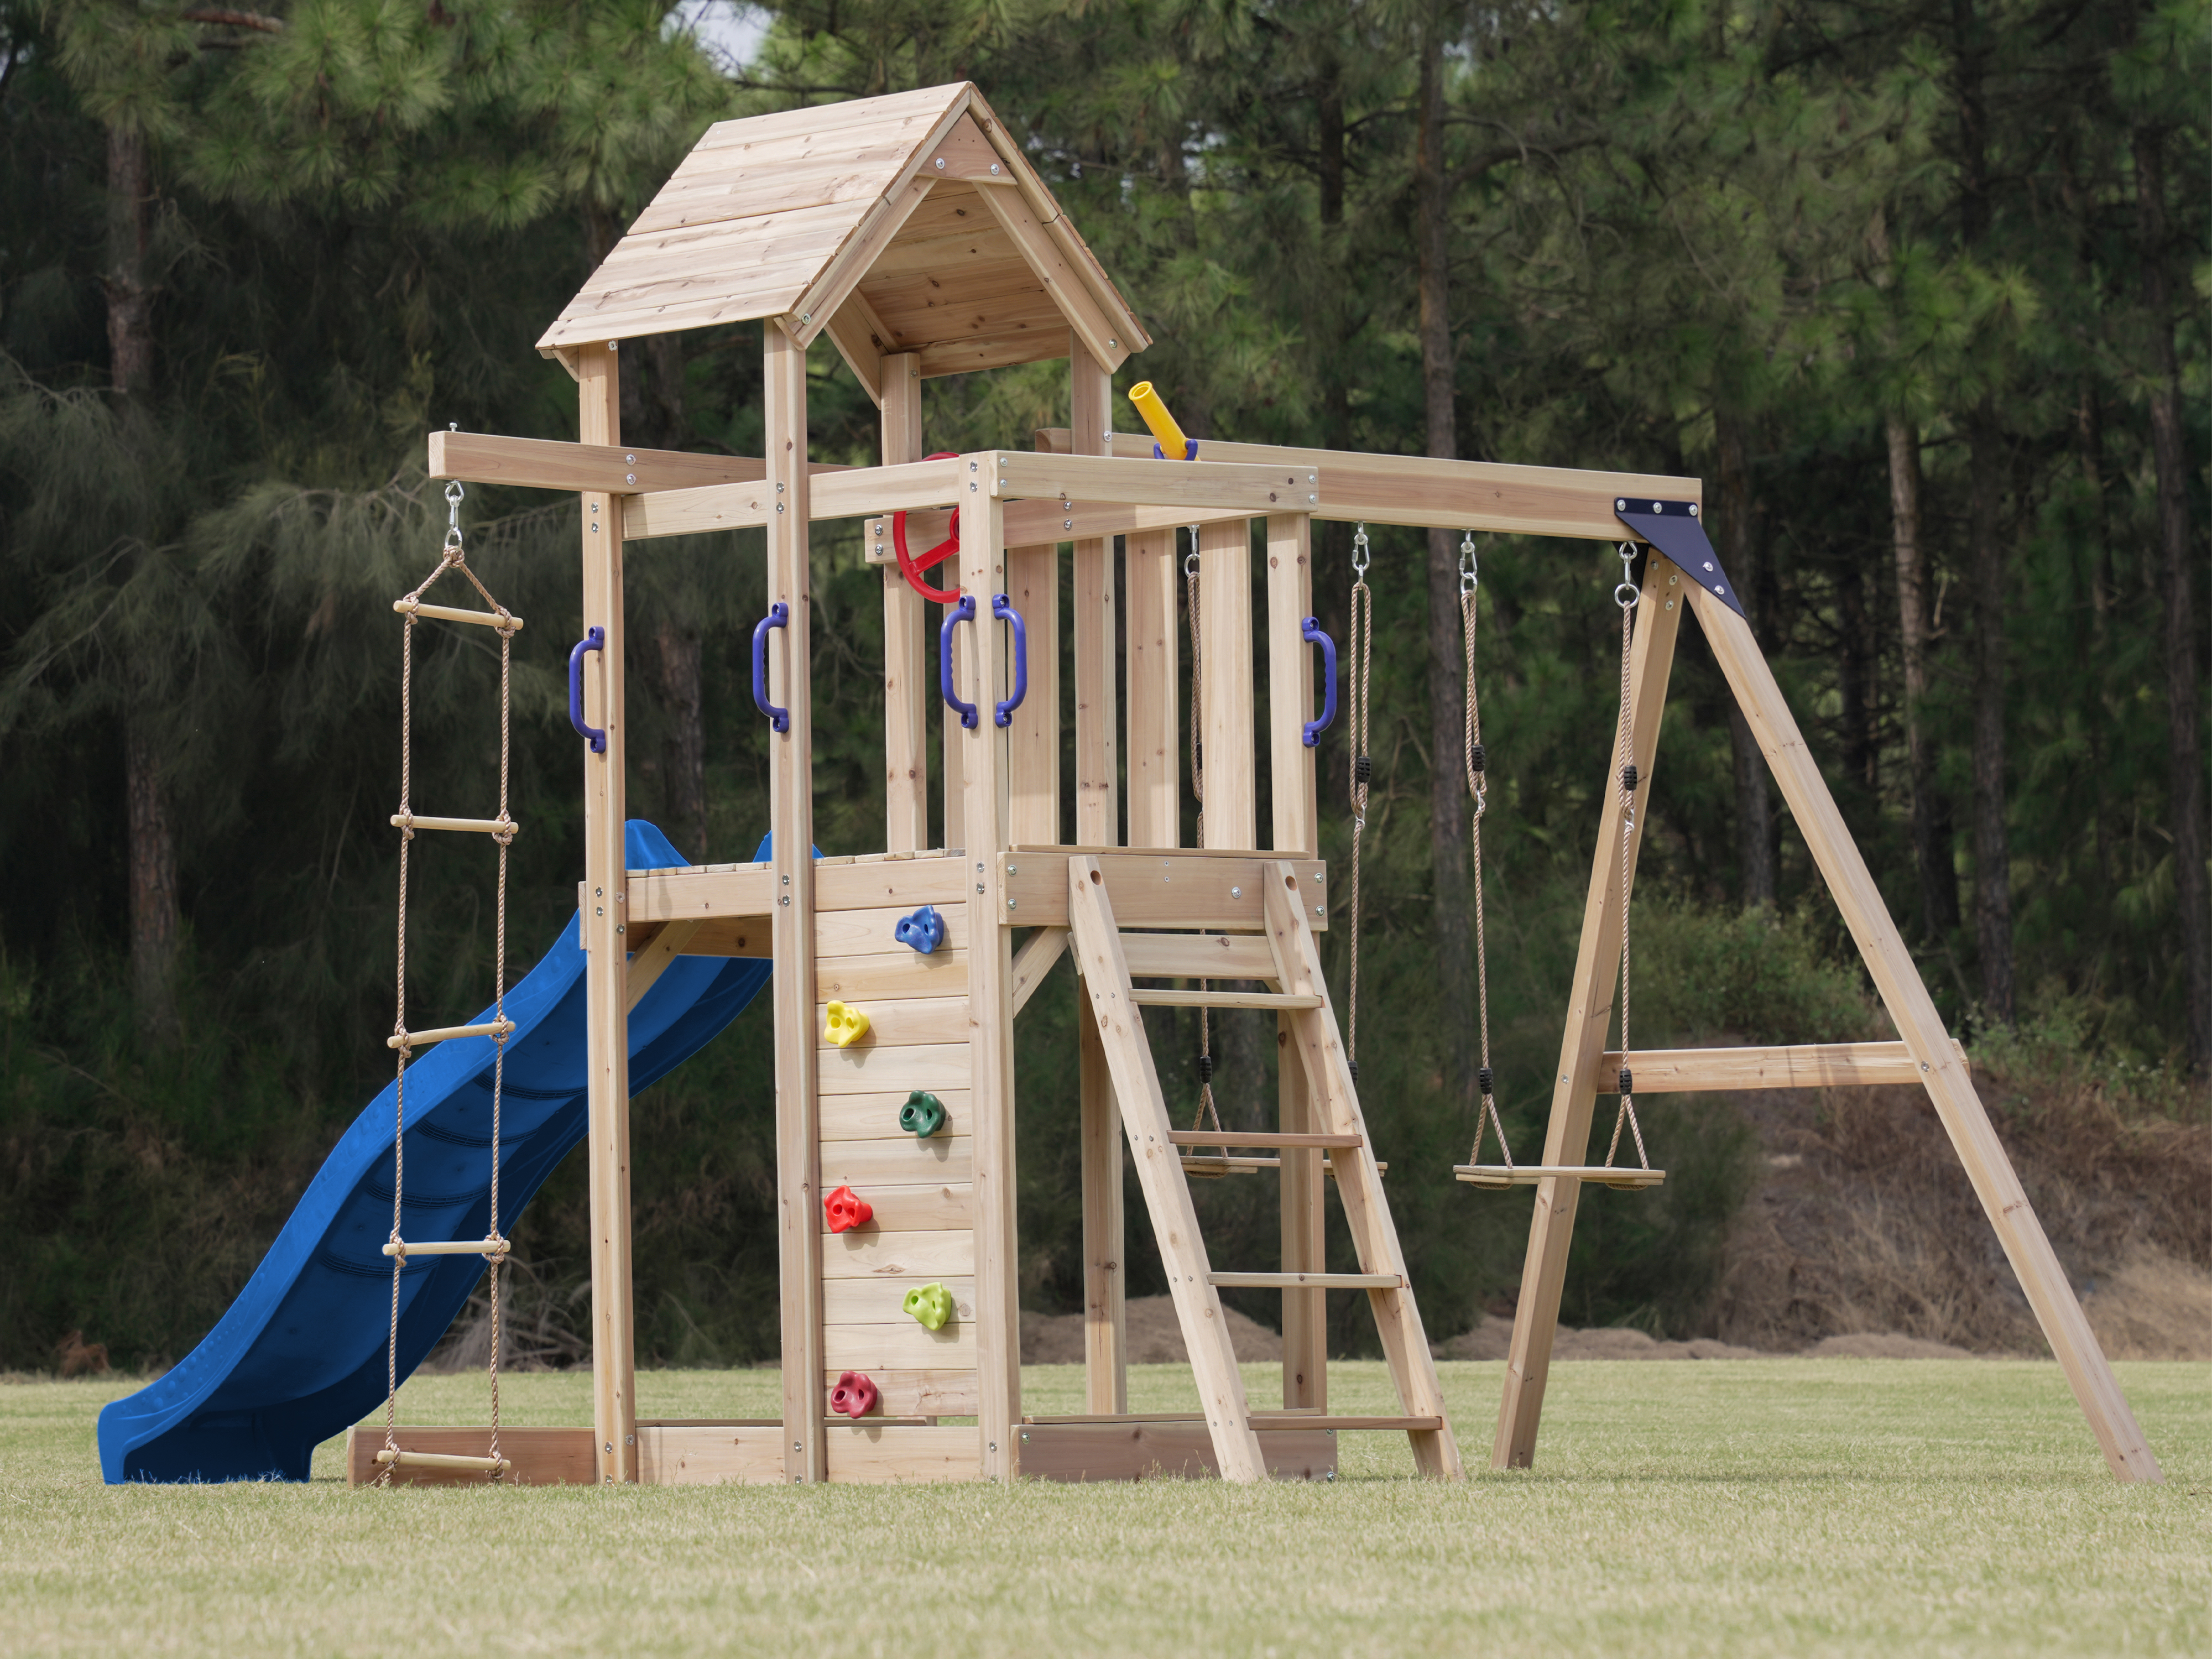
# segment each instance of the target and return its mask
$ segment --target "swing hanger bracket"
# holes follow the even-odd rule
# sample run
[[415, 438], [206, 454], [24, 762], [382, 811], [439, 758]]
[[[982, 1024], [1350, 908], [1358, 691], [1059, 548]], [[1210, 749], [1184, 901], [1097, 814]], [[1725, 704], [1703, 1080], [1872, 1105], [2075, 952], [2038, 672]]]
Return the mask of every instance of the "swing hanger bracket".
[[1686, 573], [1705, 592], [1719, 600], [1739, 616], [1747, 617], [1732, 580], [1726, 575], [1708, 534], [1698, 502], [1620, 497], [1615, 501], [1615, 517], [1639, 540], [1650, 544]]

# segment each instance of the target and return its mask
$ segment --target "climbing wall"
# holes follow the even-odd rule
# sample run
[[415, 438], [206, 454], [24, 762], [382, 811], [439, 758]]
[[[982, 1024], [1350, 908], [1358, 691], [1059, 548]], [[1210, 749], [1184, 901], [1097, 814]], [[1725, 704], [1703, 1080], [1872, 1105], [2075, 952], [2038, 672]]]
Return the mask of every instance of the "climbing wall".
[[[979, 1408], [969, 1030], [969, 912], [963, 902], [939, 904], [945, 939], [927, 955], [897, 942], [895, 929], [914, 904], [826, 910], [817, 903], [817, 966], [821, 1191], [848, 1187], [873, 1210], [868, 1223], [823, 1236], [824, 1400], [844, 1372], [863, 1372], [879, 1391], [879, 1402], [860, 1419], [831, 1416], [827, 1464], [830, 1480], [974, 1479], [981, 1470], [976, 1428], [926, 1420], [975, 1415]], [[944, 1125], [925, 1138], [901, 1129], [900, 1113], [915, 1090], [934, 1096], [946, 1111]], [[930, 1330], [904, 1309], [908, 1291], [942, 1284], [953, 1310], [941, 1329]], [[833, 1000], [866, 1014], [868, 1030], [844, 1047], [821, 1035]]]

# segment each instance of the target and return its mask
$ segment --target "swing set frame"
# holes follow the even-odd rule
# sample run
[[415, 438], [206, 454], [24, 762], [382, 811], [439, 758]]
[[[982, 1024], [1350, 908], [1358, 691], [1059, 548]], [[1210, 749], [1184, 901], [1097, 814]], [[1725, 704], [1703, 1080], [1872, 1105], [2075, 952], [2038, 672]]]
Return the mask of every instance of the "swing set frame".
[[[1425, 1474], [1462, 1471], [1315, 946], [1328, 921], [1314, 760], [1310, 534], [1316, 519], [1652, 545], [1631, 663], [1633, 764], [1648, 791], [1680, 621], [1693, 609], [1901, 1036], [1895, 1042], [1607, 1053], [1624, 898], [1643, 829], [1607, 799], [1571, 992], [1492, 1463], [1531, 1462], [1599, 1082], [1629, 1064], [1644, 1092], [1919, 1081], [1928, 1091], [2112, 1470], [2124, 1480], [2161, 1477], [1936, 1010], [1741, 613], [1689, 574], [1711, 554], [1623, 510], [1637, 501], [1702, 505], [1698, 480], [1201, 441], [1161, 459], [1152, 435], [1112, 431], [1111, 376], [1149, 338], [975, 89], [959, 85], [758, 118], [713, 129], [540, 343], [578, 382], [579, 443], [431, 433], [429, 474], [581, 495], [583, 755], [593, 1428], [507, 1432], [514, 1479], [629, 1481], [1130, 1478], [1165, 1468], [1245, 1480], [1333, 1468], [1338, 1429], [1403, 1431]], [[772, 957], [783, 1396], [780, 1418], [740, 1423], [641, 1420], [633, 1366], [628, 1012], [678, 954]], [[775, 715], [768, 749], [773, 857], [759, 864], [626, 869], [623, 562], [633, 543], [747, 526], [767, 533], [758, 701]], [[1277, 1011], [1280, 1127], [1229, 1139], [1279, 1152], [1283, 1272], [1212, 1272], [1178, 1149], [1230, 1147], [1169, 1122], [1135, 1005], [1170, 996], [1132, 980], [1274, 981], [1236, 1006]], [[1063, 954], [1082, 975], [1080, 1094], [1087, 1412], [1072, 1419], [1022, 1414], [1014, 1176], [1014, 1018]], [[814, 858], [810, 528], [857, 518], [884, 577], [884, 850]], [[636, 450], [620, 442], [622, 340], [750, 319], [762, 322], [765, 453], [759, 459]], [[1124, 1150], [1149, 1206], [1206, 1411], [1164, 1418], [1128, 1412], [1123, 1335]], [[1037, 447], [924, 459], [921, 380], [1066, 356], [1070, 426], [1037, 434]], [[1204, 846], [1182, 848], [1175, 531], [1195, 523], [1206, 598], [1203, 627]], [[840, 469], [809, 460], [807, 349], [823, 335], [881, 408], [881, 465]], [[1326, 1293], [1364, 1293], [1399, 1389], [1400, 1415], [1328, 1417]], [[1218, 1286], [1280, 1290], [1284, 1328], [1283, 1409], [1252, 1410], [1222, 1322]], [[930, 672], [924, 600], [898, 569], [891, 516], [933, 546], [957, 507], [956, 582], [980, 614], [943, 632], [942, 679]], [[961, 1138], [931, 1148], [880, 1139], [909, 1088], [939, 1093]], [[892, 1315], [900, 1275], [953, 1277], [954, 1323], [921, 1334]], [[880, 1236], [825, 1233], [821, 1196], [846, 1178], [875, 1206]], [[831, 1418], [828, 1385], [866, 1364], [883, 1389], [883, 1418]], [[940, 912], [946, 942], [925, 966], [891, 943], [892, 922], [920, 903]], [[1327, 1273], [1324, 1201], [1331, 1175], [1364, 1271]], [[824, 998], [866, 1006], [874, 1035], [850, 1048], [821, 1041]], [[400, 1445], [452, 1456], [482, 1443], [462, 1430], [411, 1429]], [[946, 704], [1003, 714], [931, 737], [926, 716], [941, 686]], [[1038, 641], [1021, 696], [1001, 605]], [[884, 1173], [932, 1155], [958, 1158], [960, 1174]], [[932, 760], [943, 783], [941, 843], [930, 846]], [[356, 1434], [356, 1476], [374, 1478], [373, 1441]], [[1264, 558], [1265, 616], [1254, 616], [1253, 558]], [[1073, 686], [1059, 681], [1063, 633], [1073, 635]]]

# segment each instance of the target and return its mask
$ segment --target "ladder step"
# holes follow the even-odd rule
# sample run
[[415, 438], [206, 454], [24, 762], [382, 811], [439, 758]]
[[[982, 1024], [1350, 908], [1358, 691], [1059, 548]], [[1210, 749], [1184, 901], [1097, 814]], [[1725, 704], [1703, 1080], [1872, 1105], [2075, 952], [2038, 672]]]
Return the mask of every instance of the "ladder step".
[[1533, 1185], [1548, 1177], [1568, 1177], [1620, 1190], [1654, 1188], [1663, 1184], [1666, 1171], [1601, 1166], [1455, 1166], [1454, 1172], [1459, 1182], [1500, 1191], [1515, 1186]]
[[1255, 1288], [1391, 1289], [1405, 1287], [1405, 1280], [1397, 1274], [1278, 1272], [1274, 1273], [1210, 1272], [1208, 1280], [1218, 1288]]
[[1280, 970], [1267, 938], [1262, 934], [1208, 934], [1139, 932], [1121, 933], [1121, 939], [1133, 979], [1170, 978], [1276, 980]]
[[[1255, 1173], [1263, 1170], [1278, 1170], [1282, 1165], [1279, 1157], [1212, 1156], [1184, 1153], [1181, 1161], [1187, 1174], [1203, 1179], [1218, 1178], [1231, 1174]], [[1325, 1176], [1334, 1179], [1337, 1171], [1333, 1162], [1324, 1158], [1322, 1166]], [[1376, 1166], [1378, 1175], [1387, 1175], [1389, 1166], [1388, 1161], [1378, 1161]]]
[[511, 1249], [510, 1242], [502, 1238], [495, 1241], [404, 1243], [398, 1246], [388, 1241], [382, 1246], [382, 1254], [388, 1257], [398, 1255], [403, 1249], [407, 1255], [440, 1256], [471, 1255], [505, 1257]]
[[394, 1049], [415, 1047], [443, 1041], [481, 1036], [501, 1036], [512, 1033], [516, 1028], [515, 1023], [508, 1020], [498, 1020], [489, 1023], [410, 1031], [386, 1037], [387, 1048]]
[[1192, 991], [1134, 988], [1128, 1000], [1136, 1006], [1219, 1009], [1288, 1011], [1317, 1009], [1325, 1005], [1320, 995], [1223, 990]]
[[509, 818], [490, 820], [427, 816], [411, 813], [394, 813], [389, 817], [392, 827], [510, 835], [519, 833], [520, 824]]
[[[1444, 1426], [1439, 1416], [1361, 1415], [1352, 1414], [1333, 1416], [1316, 1412], [1294, 1411], [1253, 1411], [1249, 1419], [1255, 1431], [1433, 1431]], [[1101, 1414], [1025, 1414], [1022, 1419], [1024, 1427], [1066, 1425], [1169, 1424], [1205, 1422], [1203, 1416], [1194, 1413], [1158, 1412]]]
[[1171, 1145], [1192, 1146], [1266, 1146], [1281, 1148], [1333, 1148], [1356, 1149], [1364, 1144], [1358, 1134], [1253, 1131], [1170, 1130], [1167, 1137]]
[[375, 1462], [397, 1467], [506, 1473], [512, 1468], [511, 1460], [488, 1456], [434, 1453], [404, 1449], [396, 1451], [386, 1447], [375, 1452]]

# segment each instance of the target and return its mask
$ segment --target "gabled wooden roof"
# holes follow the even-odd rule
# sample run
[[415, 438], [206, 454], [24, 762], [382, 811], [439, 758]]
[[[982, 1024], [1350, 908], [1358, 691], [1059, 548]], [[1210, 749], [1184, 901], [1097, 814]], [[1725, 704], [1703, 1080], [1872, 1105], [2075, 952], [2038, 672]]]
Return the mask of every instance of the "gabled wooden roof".
[[708, 131], [538, 343], [548, 356], [590, 341], [612, 341], [770, 317], [803, 343], [827, 331], [870, 389], [880, 394], [881, 356], [915, 352], [927, 376], [1066, 356], [1072, 331], [1111, 369], [1151, 339], [975, 87], [963, 83], [720, 123]]

